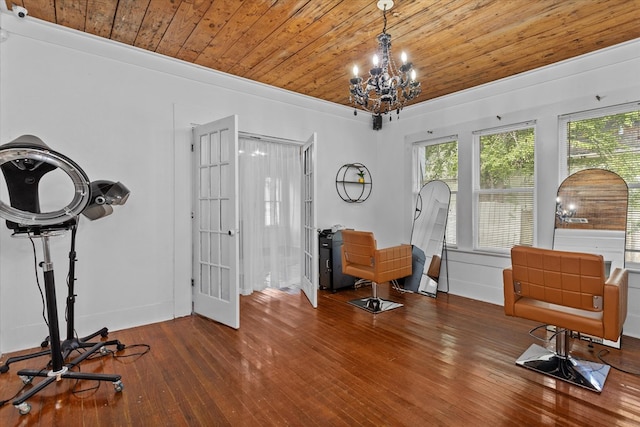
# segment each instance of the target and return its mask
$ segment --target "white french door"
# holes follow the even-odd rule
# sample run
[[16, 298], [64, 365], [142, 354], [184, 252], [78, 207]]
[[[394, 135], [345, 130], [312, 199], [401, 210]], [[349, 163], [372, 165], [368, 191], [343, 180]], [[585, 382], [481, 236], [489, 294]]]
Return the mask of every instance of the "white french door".
[[238, 213], [238, 145], [237, 116], [232, 116], [216, 121], [195, 127], [193, 133], [195, 159], [194, 194], [193, 248], [194, 272], [193, 294], [194, 312], [234, 328], [239, 328], [239, 249], [237, 232], [239, 228]]
[[313, 307], [317, 308], [318, 270], [318, 260], [317, 256], [318, 246], [318, 236], [316, 224], [316, 208], [314, 203], [316, 184], [316, 143], [316, 134], [314, 133], [301, 149], [302, 173], [302, 213], [301, 217], [302, 223], [302, 231], [301, 235], [302, 241], [301, 287]]

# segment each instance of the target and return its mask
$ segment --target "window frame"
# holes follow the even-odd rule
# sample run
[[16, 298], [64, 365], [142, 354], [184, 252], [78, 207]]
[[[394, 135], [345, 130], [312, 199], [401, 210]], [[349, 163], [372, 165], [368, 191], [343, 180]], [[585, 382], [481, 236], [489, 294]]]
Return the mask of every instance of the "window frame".
[[[569, 122], [592, 119], [640, 110], [640, 100], [632, 102], [571, 113], [558, 116], [558, 156], [559, 160], [558, 171], [558, 182], [556, 189], [560, 186], [563, 181], [569, 176], [568, 155], [568, 137], [567, 126]], [[625, 244], [625, 266], [640, 269], [640, 262], [627, 261], [627, 249]], [[626, 181], [629, 190], [633, 189], [640, 190], [640, 180], [634, 184]], [[625, 239], [626, 240], [628, 236], [628, 229]]]
[[[459, 148], [460, 144], [458, 134], [430, 139], [422, 140], [412, 143], [412, 181], [411, 185], [412, 189], [413, 203], [415, 204], [418, 194], [425, 183], [422, 182], [423, 178], [418, 167], [418, 155], [420, 148], [443, 144], [456, 143], [456, 149], [458, 157], [458, 171], [456, 179], [458, 188], [455, 191], [450, 188], [451, 199], [455, 200], [455, 204], [449, 208], [449, 212], [454, 211], [456, 216], [456, 220], [452, 232], [455, 237], [455, 242], [446, 241], [448, 248], [456, 248], [458, 245], [458, 197], [460, 184], [459, 175], [459, 161], [460, 157]], [[449, 233], [451, 220], [447, 219], [447, 225], [445, 237]], [[415, 206], [412, 206], [412, 216]]]
[[[474, 131], [472, 133], [473, 137], [472, 146], [473, 150], [472, 177], [472, 216], [473, 250], [477, 252], [504, 254], [510, 254], [511, 247], [506, 248], [483, 247], [479, 245], [480, 231], [479, 203], [481, 194], [514, 194], [531, 193], [532, 197], [532, 246], [536, 246], [537, 242], [537, 232], [538, 228], [537, 219], [537, 184], [538, 164], [537, 160], [538, 132], [536, 119], [522, 122]], [[480, 142], [482, 136], [490, 135], [512, 131], [527, 129], [533, 129], [534, 137], [534, 156], [533, 187], [524, 187], [501, 189], [480, 189]]]

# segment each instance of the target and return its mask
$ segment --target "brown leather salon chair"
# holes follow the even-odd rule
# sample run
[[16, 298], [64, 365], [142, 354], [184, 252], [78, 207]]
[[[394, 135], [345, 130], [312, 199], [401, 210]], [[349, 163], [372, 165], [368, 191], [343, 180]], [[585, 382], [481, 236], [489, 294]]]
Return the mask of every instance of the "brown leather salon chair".
[[377, 284], [394, 281], [412, 274], [412, 246], [407, 244], [381, 249], [377, 249], [373, 233], [364, 231], [342, 230], [342, 269], [343, 273], [372, 282], [372, 297], [350, 301], [350, 303], [371, 312], [376, 313], [388, 310], [402, 306], [402, 304], [379, 298], [377, 294]]
[[511, 267], [503, 270], [504, 292], [504, 309], [506, 315], [528, 319], [555, 327], [555, 351], [534, 344], [515, 362], [519, 365], [598, 392], [602, 391], [610, 367], [605, 364], [572, 358], [569, 351], [572, 332], [615, 341], [620, 337], [627, 312], [628, 274], [626, 269], [616, 268], [609, 277], [605, 278], [605, 263], [601, 255], [561, 251], [520, 246], [511, 249]]

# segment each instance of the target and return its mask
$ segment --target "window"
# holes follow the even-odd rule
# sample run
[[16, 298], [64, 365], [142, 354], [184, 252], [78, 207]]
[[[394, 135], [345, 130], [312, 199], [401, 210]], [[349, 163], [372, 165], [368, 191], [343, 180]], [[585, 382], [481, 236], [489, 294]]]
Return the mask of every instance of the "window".
[[476, 249], [493, 250], [509, 249], [515, 245], [532, 245], [534, 233], [534, 156], [535, 136], [534, 121], [509, 127], [475, 132], [476, 156], [476, 169], [474, 175], [474, 203], [475, 243]]
[[280, 225], [280, 206], [282, 199], [282, 183], [280, 178], [265, 177], [265, 182], [264, 193], [265, 213], [264, 217], [265, 221], [265, 226], [273, 226]]
[[456, 204], [458, 188], [458, 150], [457, 135], [416, 144], [414, 147], [414, 170], [415, 174], [414, 185], [414, 193], [418, 193], [424, 184], [432, 180], [440, 180], [445, 182], [449, 187], [451, 191], [451, 196], [447, 221], [446, 236], [446, 241], [448, 246], [455, 246], [457, 242], [456, 237]]
[[565, 177], [585, 168], [598, 168], [607, 169], [620, 175], [627, 183], [629, 190], [628, 212], [627, 217], [626, 261], [640, 263], [640, 102], [564, 116], [560, 117], [560, 140], [565, 142], [566, 168], [561, 175]]

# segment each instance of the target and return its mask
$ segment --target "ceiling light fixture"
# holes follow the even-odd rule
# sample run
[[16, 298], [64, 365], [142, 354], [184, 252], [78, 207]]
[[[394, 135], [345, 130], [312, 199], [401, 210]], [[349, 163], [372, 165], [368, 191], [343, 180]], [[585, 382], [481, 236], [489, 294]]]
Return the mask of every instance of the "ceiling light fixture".
[[392, 8], [395, 3], [391, 0], [381, 0], [377, 2], [377, 6], [383, 13], [384, 25], [382, 33], [377, 36], [378, 44], [378, 52], [373, 57], [373, 66], [369, 72], [369, 77], [364, 81], [358, 74], [358, 66], [354, 65], [353, 72], [354, 76], [350, 80], [350, 102], [354, 104], [354, 115], [357, 115], [357, 108], [359, 107], [373, 114], [373, 130], [379, 130], [382, 126], [382, 114], [387, 114], [395, 109], [398, 114], [405, 104], [418, 96], [421, 91], [420, 82], [416, 81], [416, 73], [411, 62], [407, 61], [407, 56], [403, 51], [401, 57], [402, 65], [397, 69], [391, 55], [391, 35], [386, 32], [387, 19], [386, 12]]

